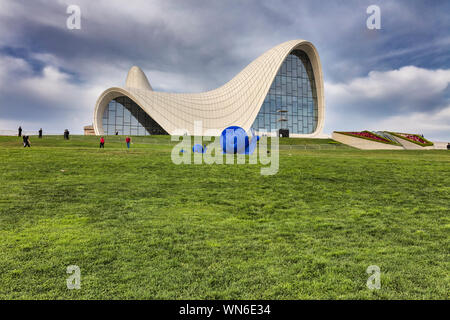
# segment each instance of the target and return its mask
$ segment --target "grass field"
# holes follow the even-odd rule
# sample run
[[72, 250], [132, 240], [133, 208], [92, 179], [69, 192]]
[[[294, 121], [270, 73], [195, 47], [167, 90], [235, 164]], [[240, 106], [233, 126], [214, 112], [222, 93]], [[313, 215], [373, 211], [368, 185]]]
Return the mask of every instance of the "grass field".
[[[32, 138], [32, 148], [23, 149], [19, 137], [0, 137], [0, 299], [417, 299], [448, 299], [450, 290], [449, 263], [450, 203], [450, 153], [444, 150], [418, 151], [361, 151], [334, 145], [335, 149], [280, 149], [280, 171], [274, 176], [260, 176], [260, 165], [174, 165], [169, 157], [173, 145], [167, 137], [139, 137], [128, 152], [119, 137], [108, 137], [105, 150], [98, 149], [98, 138], [77, 136], [66, 142], [60, 137]], [[81, 267], [81, 290], [68, 290], [66, 286], [66, 268], [69, 264]], [[378, 265], [381, 270], [381, 290], [369, 290], [366, 285], [368, 265]], [[282, 144], [333, 145], [327, 140], [290, 140], [282, 140]]]

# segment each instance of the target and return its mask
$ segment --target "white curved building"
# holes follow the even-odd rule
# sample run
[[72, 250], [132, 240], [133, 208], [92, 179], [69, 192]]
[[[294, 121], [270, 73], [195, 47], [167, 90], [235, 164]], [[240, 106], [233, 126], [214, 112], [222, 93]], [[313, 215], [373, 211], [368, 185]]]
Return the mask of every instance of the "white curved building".
[[173, 134], [184, 132], [189, 135], [194, 134], [194, 121], [201, 121], [203, 133], [212, 129], [219, 135], [222, 130], [232, 125], [241, 127], [248, 132], [252, 127], [258, 133], [280, 129], [289, 130], [290, 137], [317, 137], [322, 134], [324, 119], [324, 98], [322, 68], [317, 50], [310, 42], [302, 40], [293, 40], [281, 44], [269, 50], [252, 62], [231, 80], [219, 88], [204, 93], [171, 93], [154, 91], [142, 70], [137, 67], [131, 67], [124, 87], [112, 87], [103, 92], [97, 100], [94, 113], [94, 130], [97, 135], [111, 135], [116, 133], [124, 135]]

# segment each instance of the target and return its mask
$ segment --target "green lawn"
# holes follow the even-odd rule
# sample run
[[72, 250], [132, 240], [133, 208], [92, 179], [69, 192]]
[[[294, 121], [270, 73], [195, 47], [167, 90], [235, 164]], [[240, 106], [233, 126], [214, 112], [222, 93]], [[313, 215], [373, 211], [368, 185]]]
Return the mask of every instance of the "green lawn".
[[[450, 153], [444, 150], [420, 151], [360, 151], [337, 145], [329, 150], [280, 149], [280, 171], [274, 176], [261, 176], [260, 165], [174, 165], [169, 157], [173, 145], [167, 137], [137, 137], [131, 151], [127, 151], [121, 137], [108, 137], [105, 150], [98, 149], [98, 137], [77, 137], [65, 142], [61, 137], [32, 138], [32, 149], [23, 149], [19, 137], [0, 137], [0, 299], [349, 299], [448, 299], [450, 290], [449, 262], [450, 206]], [[66, 268], [69, 264], [81, 267], [81, 290], [66, 289]], [[368, 265], [378, 265], [381, 269], [381, 290], [369, 290], [366, 286]], [[282, 139], [283, 144], [333, 144], [328, 140], [306, 140]]]

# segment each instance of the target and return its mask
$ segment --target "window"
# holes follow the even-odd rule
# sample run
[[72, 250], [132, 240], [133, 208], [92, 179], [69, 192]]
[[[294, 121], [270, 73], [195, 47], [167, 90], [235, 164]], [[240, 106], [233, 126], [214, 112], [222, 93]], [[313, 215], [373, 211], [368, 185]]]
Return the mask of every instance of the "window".
[[[314, 77], [310, 61], [306, 53], [300, 50], [294, 50], [286, 59], [278, 71], [269, 91], [268, 95], [255, 121], [251, 127], [256, 130], [263, 130], [278, 129], [282, 127], [288, 128], [291, 133], [313, 133], [317, 126], [318, 112], [317, 97]], [[281, 117], [289, 121], [280, 121]], [[285, 112], [277, 112], [282, 109]]]
[[147, 114], [135, 103], [130, 98], [123, 96], [121, 96], [109, 102], [109, 103], [103, 114], [103, 127], [105, 135], [113, 135], [117, 132], [121, 135], [148, 135], [152, 134], [159, 135], [167, 135], [168, 133], [154, 120]]

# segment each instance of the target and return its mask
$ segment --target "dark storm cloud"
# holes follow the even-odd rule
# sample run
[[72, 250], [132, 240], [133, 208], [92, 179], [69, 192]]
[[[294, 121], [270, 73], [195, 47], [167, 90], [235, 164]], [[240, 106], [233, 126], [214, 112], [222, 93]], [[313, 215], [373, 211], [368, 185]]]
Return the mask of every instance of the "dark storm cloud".
[[[60, 27], [65, 25], [65, 14], [50, 19], [56, 23], [44, 24], [33, 16], [24, 16], [20, 20], [10, 17], [5, 21], [14, 29], [21, 30], [17, 36], [17, 43], [34, 52], [50, 53], [60, 58], [75, 71], [84, 72], [84, 66], [107, 63], [120, 66], [138, 64], [143, 68], [211, 77], [223, 82], [223, 73], [230, 77], [263, 51], [257, 50], [249, 50], [249, 57], [233, 56], [233, 51], [237, 44], [252, 46], [252, 34], [263, 34], [267, 32], [269, 45], [263, 46], [262, 50], [266, 50], [271, 46], [278, 44], [280, 40], [270, 41], [271, 33], [276, 34], [278, 29], [287, 27], [293, 22], [263, 5], [254, 5], [258, 2], [237, 2], [230, 6], [222, 1], [188, 1], [170, 2], [163, 1], [158, 6], [158, 10], [167, 15], [163, 17], [156, 16], [136, 21], [133, 12], [108, 12], [106, 4], [101, 11], [95, 2], [87, 2], [81, 6], [83, 15], [82, 30], [73, 31]], [[28, 10], [43, 14], [41, 0], [27, 6]], [[59, 12], [64, 12], [65, 5], [54, 5], [59, 8]], [[248, 43], [239, 43], [247, 37]], [[51, 5], [46, 0], [44, 8]], [[41, 9], [35, 11], [34, 6]], [[116, 7], [121, 3], [116, 1]], [[236, 37], [241, 34], [244, 38]], [[52, 13], [58, 11], [53, 8]]]
[[[13, 73], [11, 67], [3, 67], [8, 73], [0, 78], [1, 83], [13, 83], [7, 88], [0, 88], [5, 98], [20, 89], [26, 90], [22, 95], [23, 102], [15, 101], [15, 109], [27, 111], [21, 114], [34, 115], [36, 108], [42, 108], [47, 117], [67, 122], [66, 126], [79, 126], [91, 122], [92, 110], [97, 95], [109, 85], [121, 85], [130, 66], [140, 65], [147, 74], [152, 85], [156, 90], [181, 91], [201, 91], [211, 89], [223, 84], [264, 51], [284, 41], [301, 38], [312, 41], [320, 52], [326, 84], [331, 90], [326, 95], [328, 132], [338, 127], [353, 128], [355, 122], [338, 115], [352, 113], [360, 123], [370, 124], [370, 119], [382, 121], [401, 113], [437, 112], [448, 107], [448, 87], [422, 99], [406, 99], [401, 90], [407, 90], [411, 69], [400, 71], [399, 78], [406, 79], [396, 92], [382, 92], [376, 97], [369, 97], [351, 82], [357, 79], [377, 83], [369, 75], [370, 71], [387, 72], [413, 65], [421, 70], [450, 69], [449, 1], [258, 1], [206, 1], [194, 0], [172, 1], [16, 1], [0, 0], [3, 10], [0, 14], [0, 59], [16, 58], [17, 67]], [[65, 27], [67, 15], [65, 11], [68, 4], [80, 4], [82, 15], [82, 30], [69, 30]], [[374, 3], [381, 7], [382, 29], [374, 31], [366, 29], [366, 7]], [[56, 90], [45, 95], [32, 90], [31, 83], [47, 82], [56, 84]], [[14, 120], [18, 112], [6, 112], [5, 99], [0, 99], [1, 118]], [[67, 90], [73, 90], [71, 97], [81, 96], [79, 102], [63, 98]], [[450, 135], [442, 131], [435, 136], [441, 138]], [[395, 80], [386, 73], [383, 81]], [[449, 81], [443, 75], [439, 84]], [[78, 113], [78, 122], [70, 121]], [[28, 105], [34, 100], [34, 110]], [[416, 87], [421, 83], [411, 80]], [[62, 80], [65, 85], [57, 86]]]

